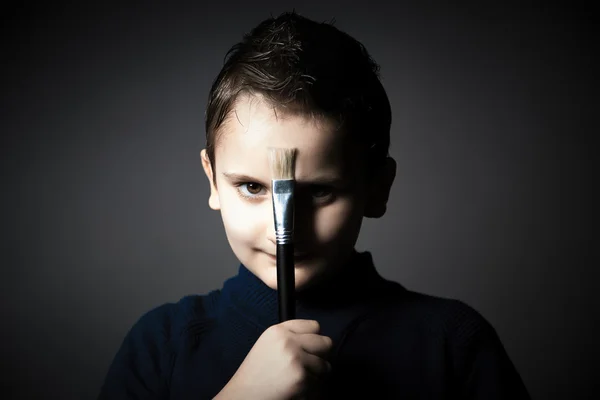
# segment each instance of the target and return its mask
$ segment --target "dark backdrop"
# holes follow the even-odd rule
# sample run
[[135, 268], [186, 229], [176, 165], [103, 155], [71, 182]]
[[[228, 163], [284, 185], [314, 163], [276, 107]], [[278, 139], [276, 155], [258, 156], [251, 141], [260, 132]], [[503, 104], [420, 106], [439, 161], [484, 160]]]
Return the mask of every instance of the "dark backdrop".
[[291, 9], [318, 20], [337, 19], [336, 25], [362, 41], [380, 64], [394, 112], [391, 153], [399, 165], [387, 215], [382, 220], [366, 220], [357, 248], [371, 250], [380, 273], [414, 290], [463, 300], [481, 312], [495, 327], [534, 398], [543, 399], [583, 398], [596, 384], [598, 327], [593, 325], [598, 316], [592, 256], [592, 188], [598, 184], [591, 172], [591, 122], [585, 118], [598, 109], [592, 33], [595, 22], [587, 9], [571, 7], [526, 8], [500, 5], [387, 5], [362, 0], [351, 5], [325, 2], [254, 1], [162, 6], [141, 2], [134, 7], [15, 3], [3, 9], [2, 94], [2, 218], [1, 327], [2, 390], [9, 399], [41, 398], [94, 399], [108, 366], [126, 332], [145, 310], [192, 293], [206, 293], [237, 271], [237, 263], [229, 249], [218, 213], [207, 208], [208, 186], [197, 155], [204, 144], [203, 114], [209, 87], [220, 68], [226, 50], [264, 17]]

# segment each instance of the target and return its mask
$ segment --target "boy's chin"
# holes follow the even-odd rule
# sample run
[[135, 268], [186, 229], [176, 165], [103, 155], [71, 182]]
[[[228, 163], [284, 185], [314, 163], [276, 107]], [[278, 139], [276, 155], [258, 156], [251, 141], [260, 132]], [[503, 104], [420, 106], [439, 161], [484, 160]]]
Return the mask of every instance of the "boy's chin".
[[[314, 268], [303, 268], [297, 266], [295, 269], [295, 285], [296, 291], [301, 291], [306, 287], [311, 286], [312, 281], [315, 277], [315, 272]], [[260, 270], [254, 272], [261, 281], [270, 288], [277, 291], [277, 266], [261, 267]]]

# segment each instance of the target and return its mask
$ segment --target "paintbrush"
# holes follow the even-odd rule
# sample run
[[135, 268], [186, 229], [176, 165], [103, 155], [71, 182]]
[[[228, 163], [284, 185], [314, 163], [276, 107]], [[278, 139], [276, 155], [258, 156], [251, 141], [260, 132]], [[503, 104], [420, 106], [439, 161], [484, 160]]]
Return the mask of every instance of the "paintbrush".
[[294, 171], [296, 150], [284, 148], [269, 148], [269, 160], [272, 178], [272, 194], [276, 244], [276, 256], [279, 322], [295, 319], [295, 302], [294, 245], [293, 241], [294, 223], [294, 192], [295, 188]]

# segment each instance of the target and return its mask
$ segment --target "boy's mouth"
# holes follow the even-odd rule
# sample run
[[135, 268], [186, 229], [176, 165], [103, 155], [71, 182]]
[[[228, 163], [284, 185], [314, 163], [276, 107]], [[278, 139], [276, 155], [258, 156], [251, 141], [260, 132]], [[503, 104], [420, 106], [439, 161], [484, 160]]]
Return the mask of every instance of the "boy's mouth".
[[[306, 253], [296, 253], [298, 254], [294, 254], [294, 260], [295, 262], [299, 262], [303, 261], [308, 258], [308, 254]], [[266, 253], [265, 252], [272, 261], [276, 261], [276, 256], [275, 254], [267, 253]]]

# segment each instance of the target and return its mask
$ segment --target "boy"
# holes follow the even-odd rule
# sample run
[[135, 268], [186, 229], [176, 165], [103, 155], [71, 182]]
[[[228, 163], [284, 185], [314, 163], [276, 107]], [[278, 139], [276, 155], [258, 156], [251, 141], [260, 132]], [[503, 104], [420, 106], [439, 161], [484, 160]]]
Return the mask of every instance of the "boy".
[[[414, 293], [378, 275], [368, 252], [359, 253], [354, 250], [363, 217], [383, 217], [396, 166], [388, 154], [391, 108], [378, 76], [378, 67], [359, 42], [328, 24], [317, 23], [290, 12], [262, 22], [229, 51], [227, 61], [211, 88], [206, 115], [207, 146], [201, 153], [201, 161], [210, 185], [209, 207], [220, 211], [228, 240], [240, 263], [238, 275], [226, 281], [222, 289], [200, 296], [186, 296], [176, 304], [165, 304], [143, 315], [127, 335], [110, 368], [100, 394], [101, 399], [285, 399], [300, 398], [525, 399], [530, 397], [494, 330], [482, 316], [462, 302]], [[278, 323], [274, 223], [269, 191], [270, 174], [267, 153], [269, 147], [296, 148], [296, 183], [294, 236], [297, 319]]]

